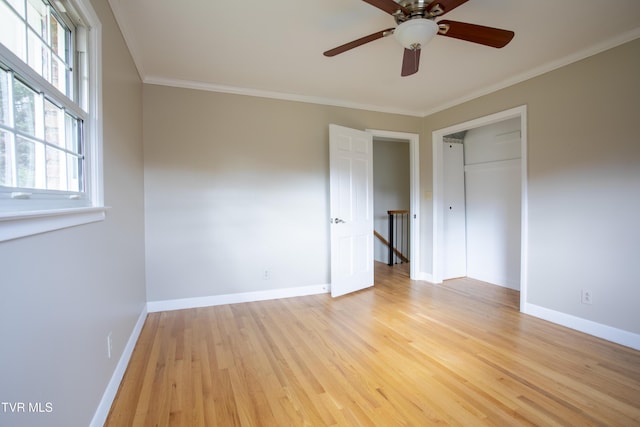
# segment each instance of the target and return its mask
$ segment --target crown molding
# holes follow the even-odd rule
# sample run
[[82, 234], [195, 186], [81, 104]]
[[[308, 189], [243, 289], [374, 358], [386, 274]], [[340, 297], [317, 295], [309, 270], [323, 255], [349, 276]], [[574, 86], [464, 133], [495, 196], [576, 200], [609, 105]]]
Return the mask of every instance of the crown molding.
[[343, 100], [271, 91], [218, 84], [200, 82], [194, 81], [164, 78], [157, 76], [147, 76], [143, 79], [143, 83], [148, 84], [159, 85], [183, 88], [217, 92], [282, 100], [340, 107], [401, 115], [419, 117], [423, 117], [420, 112], [413, 111], [394, 108], [390, 108], [367, 104], [362, 104]]
[[497, 84], [489, 86], [469, 94], [428, 110], [421, 112], [420, 116], [425, 117], [483, 96], [517, 84], [571, 64], [634, 40], [640, 38], [640, 26], [628, 32], [597, 44], [557, 60], [549, 62], [543, 65], [527, 71], [508, 79], [504, 80]]

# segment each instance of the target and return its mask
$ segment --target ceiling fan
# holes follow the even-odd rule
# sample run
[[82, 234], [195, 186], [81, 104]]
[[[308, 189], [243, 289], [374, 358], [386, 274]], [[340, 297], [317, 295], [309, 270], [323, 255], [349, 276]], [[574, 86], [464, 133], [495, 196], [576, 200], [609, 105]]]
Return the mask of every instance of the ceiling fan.
[[393, 16], [398, 27], [385, 29], [342, 45], [324, 52], [324, 56], [331, 57], [378, 39], [394, 34], [396, 38], [405, 49], [402, 63], [401, 76], [408, 76], [414, 74], [418, 71], [421, 50], [436, 34], [459, 39], [497, 48], [501, 48], [507, 45], [514, 36], [514, 32], [506, 30], [467, 23], [447, 20], [442, 20], [436, 23], [434, 19], [448, 13], [469, 0], [362, 0], [367, 3]]

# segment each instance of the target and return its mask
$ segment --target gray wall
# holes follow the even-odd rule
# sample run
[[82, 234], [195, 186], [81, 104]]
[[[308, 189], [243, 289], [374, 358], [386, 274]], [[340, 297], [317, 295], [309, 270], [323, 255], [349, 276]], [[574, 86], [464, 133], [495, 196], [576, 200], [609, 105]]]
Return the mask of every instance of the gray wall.
[[[529, 230], [528, 303], [634, 333], [640, 333], [640, 315], [637, 306], [640, 296], [636, 267], [640, 246], [640, 227], [637, 220], [640, 209], [640, 143], [636, 126], [640, 115], [640, 40], [636, 40], [524, 82], [426, 117], [421, 140], [421, 153], [424, 157], [421, 177], [426, 188], [432, 188], [431, 168], [432, 160], [430, 135], [433, 131], [525, 104], [528, 112], [528, 178]], [[431, 202], [423, 205], [422, 227], [431, 227]], [[580, 294], [583, 287], [593, 292], [593, 305], [580, 304]], [[429, 246], [422, 249], [431, 256]]]
[[[0, 425], [13, 426], [33, 425], [86, 426], [90, 423], [122, 351], [145, 304], [142, 133], [142, 100], [141, 83], [106, 1], [96, 1], [92, 2], [103, 26], [104, 161], [105, 202], [110, 208], [105, 221], [6, 242], [0, 244], [1, 291], [0, 304], [0, 400], [4, 402], [52, 402], [52, 413], [28, 415], [0, 413]], [[113, 357], [107, 359], [106, 338], [111, 330], [113, 334]]]
[[[418, 118], [302, 103], [152, 85], [144, 85], [144, 135], [147, 293], [149, 301], [157, 301], [329, 284], [329, 170], [328, 125], [332, 123], [359, 129], [369, 128], [418, 133], [422, 121]], [[264, 278], [264, 270], [269, 270], [269, 281]]]
[[[640, 322], [633, 303], [640, 297], [640, 287], [634, 285], [633, 260], [640, 251], [637, 221], [640, 152], [635, 125], [639, 112], [640, 39], [592, 57], [422, 119], [334, 107], [150, 85], [144, 85], [144, 112], [147, 292], [149, 301], [256, 291], [327, 283], [329, 279], [327, 124], [334, 123], [360, 129], [370, 128], [420, 133], [421, 223], [421, 258], [418, 266], [420, 273], [431, 274], [432, 204], [432, 131], [521, 105], [528, 106], [529, 240], [529, 303], [631, 332], [640, 333]], [[588, 306], [580, 303], [581, 288], [592, 290], [594, 303]], [[265, 268], [271, 270], [271, 281], [262, 280]]]

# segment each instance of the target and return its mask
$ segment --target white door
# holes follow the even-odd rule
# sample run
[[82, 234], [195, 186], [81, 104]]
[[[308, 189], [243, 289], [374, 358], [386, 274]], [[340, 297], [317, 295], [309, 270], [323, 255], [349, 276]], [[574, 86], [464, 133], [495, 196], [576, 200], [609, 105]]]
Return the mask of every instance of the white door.
[[466, 276], [466, 218], [463, 144], [443, 142], [443, 163], [444, 167], [443, 198], [444, 205], [443, 226], [443, 280]]
[[331, 259], [331, 293], [333, 297], [373, 286], [373, 175], [372, 134], [362, 131], [330, 124], [330, 171]]

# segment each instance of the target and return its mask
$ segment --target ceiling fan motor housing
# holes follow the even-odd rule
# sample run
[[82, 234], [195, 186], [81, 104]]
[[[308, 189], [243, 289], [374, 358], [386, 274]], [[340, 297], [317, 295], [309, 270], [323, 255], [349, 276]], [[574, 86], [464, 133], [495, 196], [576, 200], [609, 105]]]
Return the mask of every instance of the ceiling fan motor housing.
[[438, 2], [433, 7], [429, 8], [429, 5], [435, 1], [413, 0], [393, 0], [400, 6], [402, 6], [403, 10], [399, 9], [392, 15], [398, 25], [409, 20], [420, 18], [434, 19], [444, 13], [444, 11]]

